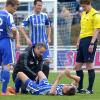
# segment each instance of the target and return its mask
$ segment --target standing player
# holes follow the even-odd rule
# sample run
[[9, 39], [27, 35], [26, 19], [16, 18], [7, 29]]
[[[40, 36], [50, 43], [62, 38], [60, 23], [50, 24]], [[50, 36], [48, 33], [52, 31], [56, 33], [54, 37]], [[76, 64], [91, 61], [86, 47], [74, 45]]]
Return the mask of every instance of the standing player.
[[9, 82], [10, 76], [10, 71], [9, 71], [12, 63], [13, 64], [14, 62], [14, 56], [13, 47], [14, 49], [13, 42], [14, 38], [18, 39], [17, 40], [17, 47], [19, 47], [19, 34], [14, 23], [13, 17], [12, 15], [17, 9], [19, 3], [18, 0], [8, 0], [6, 1], [6, 5], [3, 11], [2, 9], [0, 12], [0, 64], [2, 67], [1, 78], [2, 76], [2, 91], [1, 95], [10, 95], [12, 94], [8, 94], [6, 93], [7, 89], [7, 86]]
[[[23, 22], [20, 28], [21, 34], [22, 32], [27, 42], [27, 44], [31, 46], [36, 44], [39, 43], [45, 43], [47, 47], [47, 49], [43, 56], [44, 62], [43, 70], [45, 70], [45, 72], [48, 72], [46, 76], [48, 76], [49, 72], [49, 65], [50, 61], [49, 56], [50, 58], [49, 51], [49, 46], [48, 41], [50, 44], [51, 40], [51, 38], [50, 34], [51, 36], [51, 31], [50, 22], [48, 17], [46, 13], [41, 12], [42, 8], [42, 0], [34, 0], [34, 10], [31, 16], [30, 14]], [[29, 26], [29, 31], [30, 29], [29, 36], [30, 36], [29, 38], [25, 30], [25, 28], [26, 26]]]
[[80, 3], [84, 10], [82, 13], [81, 20], [81, 29], [79, 38], [77, 42], [78, 51], [77, 52], [76, 64], [75, 67], [77, 75], [80, 77], [79, 87], [78, 88], [78, 92], [80, 93], [86, 92], [81, 88], [83, 88], [83, 80], [84, 76], [82, 68], [82, 66], [85, 62], [86, 66], [87, 71], [88, 69], [88, 78], [89, 82], [88, 89], [87, 87], [86, 93], [91, 94], [93, 94], [93, 90], [92, 90], [95, 78], [95, 71], [93, 65], [94, 58], [97, 46], [97, 38], [100, 31], [100, 15], [91, 5], [91, 0], [80, 0]]

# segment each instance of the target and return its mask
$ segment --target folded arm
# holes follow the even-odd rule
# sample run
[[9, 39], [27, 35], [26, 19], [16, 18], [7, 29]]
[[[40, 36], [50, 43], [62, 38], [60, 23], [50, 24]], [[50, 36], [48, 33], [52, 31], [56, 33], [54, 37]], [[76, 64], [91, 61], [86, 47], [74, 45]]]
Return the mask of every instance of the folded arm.
[[75, 75], [71, 75], [70, 70], [66, 69], [65, 71], [66, 77], [73, 80], [74, 81], [70, 84], [77, 86], [79, 84], [80, 78], [79, 76]]
[[50, 95], [56, 95], [56, 87], [57, 85], [61, 80], [64, 75], [66, 75], [67, 78], [72, 79], [73, 79], [73, 82], [71, 84], [76, 86], [77, 85], [78, 85], [80, 79], [81, 78], [75, 75], [71, 75], [70, 71], [71, 70], [67, 69], [62, 72], [60, 72], [56, 79], [56, 80], [52, 86], [50, 91]]

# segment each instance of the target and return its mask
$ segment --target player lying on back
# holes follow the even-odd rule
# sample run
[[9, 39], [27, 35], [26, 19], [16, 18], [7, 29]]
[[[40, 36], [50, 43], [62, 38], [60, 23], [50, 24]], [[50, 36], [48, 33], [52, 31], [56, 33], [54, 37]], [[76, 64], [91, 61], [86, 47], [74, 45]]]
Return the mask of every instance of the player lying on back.
[[[57, 80], [53, 83], [55, 84], [50, 84], [47, 79], [43, 72], [41, 71], [39, 71], [37, 75], [38, 75], [39, 80], [39, 84], [36, 84], [35, 81], [30, 80], [23, 72], [18, 72], [17, 77], [25, 84], [26, 88], [29, 92], [30, 93], [33, 95], [75, 95], [76, 91], [76, 87], [78, 84], [80, 79], [79, 77], [75, 75], [71, 75], [70, 70], [67, 69], [62, 72], [60, 72], [56, 79]], [[59, 83], [64, 75], [66, 75], [67, 78], [75, 80], [70, 84], [59, 84]]]

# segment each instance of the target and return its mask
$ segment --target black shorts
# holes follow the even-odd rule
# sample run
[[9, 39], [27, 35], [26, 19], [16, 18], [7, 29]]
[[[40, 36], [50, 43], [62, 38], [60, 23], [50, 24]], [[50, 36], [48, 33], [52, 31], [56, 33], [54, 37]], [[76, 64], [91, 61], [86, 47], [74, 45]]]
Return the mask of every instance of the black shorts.
[[94, 58], [97, 46], [97, 39], [94, 44], [94, 48], [92, 53], [88, 52], [88, 50], [92, 37], [86, 37], [88, 38], [84, 38], [80, 40], [79, 48], [77, 50], [76, 62], [81, 63], [91, 62], [91, 64], [94, 60]]

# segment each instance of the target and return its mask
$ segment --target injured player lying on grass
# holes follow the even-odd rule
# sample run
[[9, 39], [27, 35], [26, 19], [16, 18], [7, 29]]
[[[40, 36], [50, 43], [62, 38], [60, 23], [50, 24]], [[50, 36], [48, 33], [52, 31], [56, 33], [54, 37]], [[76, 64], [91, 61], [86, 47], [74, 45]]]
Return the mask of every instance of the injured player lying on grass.
[[[42, 71], [39, 71], [38, 74], [39, 84], [38, 84], [34, 81], [30, 80], [23, 72], [18, 72], [17, 76], [25, 85], [28, 92], [33, 95], [75, 95], [77, 87], [78, 84], [80, 79], [79, 77], [75, 75], [71, 75], [70, 71], [71, 70], [67, 69], [65, 70], [61, 72], [60, 72], [55, 81], [54, 84], [50, 84], [48, 81], [48, 80]], [[74, 81], [70, 84], [59, 84], [59, 83], [64, 75], [68, 76], [66, 77], [73, 80]], [[11, 91], [11, 87], [9, 90]]]

